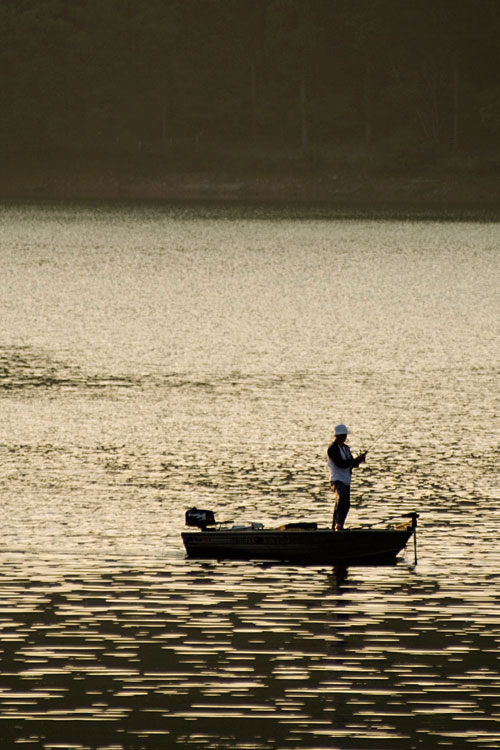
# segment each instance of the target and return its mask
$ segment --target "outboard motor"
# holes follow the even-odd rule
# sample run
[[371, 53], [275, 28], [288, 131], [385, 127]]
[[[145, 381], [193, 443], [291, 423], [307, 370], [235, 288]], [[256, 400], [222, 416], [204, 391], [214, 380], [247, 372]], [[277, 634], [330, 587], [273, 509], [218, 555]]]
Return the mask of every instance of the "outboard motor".
[[216, 524], [214, 513], [210, 510], [203, 510], [195, 508], [187, 509], [185, 516], [185, 520], [186, 526], [196, 527], [205, 530], [209, 526], [215, 526]]

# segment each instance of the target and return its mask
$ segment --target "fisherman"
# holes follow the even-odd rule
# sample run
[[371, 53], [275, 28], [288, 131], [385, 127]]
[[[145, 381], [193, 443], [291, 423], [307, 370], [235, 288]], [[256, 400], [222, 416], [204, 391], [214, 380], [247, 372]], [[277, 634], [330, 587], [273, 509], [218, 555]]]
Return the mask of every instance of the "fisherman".
[[330, 475], [330, 485], [335, 493], [335, 502], [332, 529], [337, 530], [342, 530], [350, 507], [350, 490], [352, 469], [357, 467], [366, 460], [366, 452], [359, 454], [355, 459], [352, 455], [349, 446], [345, 443], [349, 431], [344, 424], [339, 424], [335, 426], [335, 439], [328, 448], [327, 452]]

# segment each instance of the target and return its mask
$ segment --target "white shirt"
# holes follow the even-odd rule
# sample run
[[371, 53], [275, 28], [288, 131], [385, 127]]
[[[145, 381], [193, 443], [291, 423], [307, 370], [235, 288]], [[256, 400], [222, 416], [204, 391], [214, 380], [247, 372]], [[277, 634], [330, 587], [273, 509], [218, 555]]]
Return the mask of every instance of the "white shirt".
[[[331, 483], [338, 481], [349, 486], [351, 485], [352, 467], [348, 467], [342, 468], [337, 466], [328, 455], [328, 463], [331, 480], [330, 478]], [[352, 456], [349, 446], [345, 445], [339, 445], [339, 449], [341, 457], [346, 460], [353, 457]]]

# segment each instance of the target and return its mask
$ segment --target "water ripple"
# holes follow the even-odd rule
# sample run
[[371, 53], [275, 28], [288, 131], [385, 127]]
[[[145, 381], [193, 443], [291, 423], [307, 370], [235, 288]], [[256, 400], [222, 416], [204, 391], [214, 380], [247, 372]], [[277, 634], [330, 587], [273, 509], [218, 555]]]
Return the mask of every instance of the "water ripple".
[[[497, 302], [499, 226], [486, 223], [340, 221], [317, 210], [269, 212], [159, 206], [31, 206], [2, 207], [0, 387], [0, 490], [2, 497], [0, 640], [0, 733], [3, 748], [58, 750], [155, 750], [173, 747], [214, 750], [410, 750], [422, 747], [498, 748], [500, 742], [498, 489]], [[368, 464], [355, 475], [349, 525], [382, 525], [408, 511], [419, 510], [418, 565], [409, 548], [392, 567], [337, 570], [330, 567], [187, 560], [180, 537], [186, 507], [212, 507], [219, 518], [278, 524], [292, 517], [330, 525], [332, 505], [324, 454], [335, 420], [349, 423], [353, 450], [369, 448]]]

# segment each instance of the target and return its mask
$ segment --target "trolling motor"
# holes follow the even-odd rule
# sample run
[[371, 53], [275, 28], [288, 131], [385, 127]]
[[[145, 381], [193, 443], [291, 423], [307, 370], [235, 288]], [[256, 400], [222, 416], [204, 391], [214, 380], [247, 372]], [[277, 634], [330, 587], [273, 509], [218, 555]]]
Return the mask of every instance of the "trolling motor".
[[215, 526], [216, 524], [214, 513], [210, 510], [202, 510], [194, 507], [186, 511], [185, 516], [185, 520], [186, 526], [195, 527], [200, 528], [203, 532], [209, 526]]
[[414, 542], [414, 564], [417, 565], [417, 542], [416, 535], [417, 523], [417, 519], [420, 515], [416, 512], [412, 512], [410, 513], [404, 514], [404, 517], [408, 517], [411, 518], [412, 524], [411, 526], [413, 534]]

